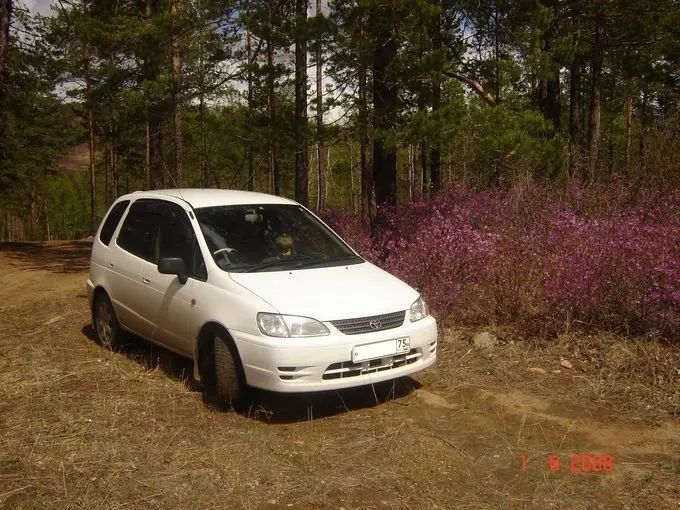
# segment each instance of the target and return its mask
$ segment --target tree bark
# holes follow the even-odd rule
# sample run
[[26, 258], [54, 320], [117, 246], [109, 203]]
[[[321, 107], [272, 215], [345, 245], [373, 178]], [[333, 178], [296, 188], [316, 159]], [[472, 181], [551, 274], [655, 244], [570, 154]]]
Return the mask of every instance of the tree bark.
[[373, 144], [373, 168], [375, 188], [376, 205], [395, 205], [397, 201], [397, 195], [396, 146], [388, 135], [396, 124], [396, 120], [398, 93], [397, 83], [393, 68], [398, 46], [393, 31], [392, 14], [390, 5], [379, 4], [371, 8], [371, 24], [374, 28], [373, 75], [373, 97], [374, 127], [376, 134]]
[[89, 166], [90, 190], [90, 234], [94, 235], [97, 228], [97, 207], [96, 184], [96, 162], [95, 145], [94, 122], [94, 117], [91, 93], [92, 80], [90, 70], [90, 59], [88, 43], [83, 43], [82, 47], [85, 83], [85, 101], [88, 130]]
[[179, 0], [171, 0], [171, 10], [172, 26], [171, 31], [172, 61], [173, 82], [172, 91], [173, 127], [173, 148], [174, 170], [174, 185], [177, 187], [182, 187], [183, 181], [183, 172], [182, 163], [183, 151], [182, 128], [181, 99], [182, 74], [181, 65], [181, 59], [179, 47], [178, 20], [180, 15], [178, 5]]
[[570, 89], [569, 93], [570, 97], [569, 110], [569, 175], [571, 179], [575, 178], [580, 175], [581, 169], [580, 122], [580, 64], [573, 60], [570, 67]]
[[[321, 211], [325, 208], [326, 188], [326, 178], [324, 154], [323, 95], [322, 52], [321, 43], [319, 42], [316, 53], [316, 103], [317, 107], [316, 116], [317, 140], [317, 169], [318, 183], [317, 210]], [[321, 16], [321, 0], [316, 0], [316, 16]]]
[[295, 138], [296, 142], [295, 163], [295, 200], [305, 206], [309, 204], [308, 193], [308, 167], [307, 118], [307, 39], [306, 31], [308, 0], [296, 0], [296, 29], [295, 62]]
[[595, 180], [597, 170], [599, 153], [601, 138], [601, 106], [600, 87], [603, 53], [602, 40], [604, 31], [602, 13], [596, 14], [595, 29], [595, 34], [593, 44], [591, 59], [591, 98], [589, 124], [590, 128], [590, 138], [588, 168], [588, 182], [592, 184]]
[[9, 30], [11, 21], [13, 4], [13, 0], [0, 0], [0, 100], [2, 100], [4, 88], [5, 65], [9, 44]]

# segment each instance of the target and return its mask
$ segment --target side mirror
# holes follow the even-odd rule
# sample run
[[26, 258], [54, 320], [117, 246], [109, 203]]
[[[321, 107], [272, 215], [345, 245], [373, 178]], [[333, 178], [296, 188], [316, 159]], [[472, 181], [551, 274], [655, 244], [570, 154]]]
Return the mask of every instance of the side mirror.
[[159, 273], [164, 274], [176, 275], [181, 284], [185, 284], [188, 279], [188, 271], [186, 262], [182, 259], [177, 257], [168, 257], [164, 258], [161, 258], [158, 263], [158, 269]]

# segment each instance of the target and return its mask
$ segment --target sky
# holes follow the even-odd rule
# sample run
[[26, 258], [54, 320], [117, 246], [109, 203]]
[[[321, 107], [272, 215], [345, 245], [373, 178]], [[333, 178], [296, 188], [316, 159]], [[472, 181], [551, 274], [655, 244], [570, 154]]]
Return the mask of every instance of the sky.
[[45, 15], [50, 13], [50, 5], [52, 2], [52, 0], [20, 0], [20, 3], [24, 4], [31, 12], [37, 12], [41, 14]]

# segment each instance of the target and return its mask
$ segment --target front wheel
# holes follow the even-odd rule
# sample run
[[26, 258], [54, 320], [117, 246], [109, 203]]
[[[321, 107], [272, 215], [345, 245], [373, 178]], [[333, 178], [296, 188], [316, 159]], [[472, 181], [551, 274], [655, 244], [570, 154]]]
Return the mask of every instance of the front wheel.
[[120, 327], [110, 299], [104, 293], [97, 295], [93, 308], [93, 325], [95, 330], [98, 343], [109, 350], [113, 350], [120, 342], [123, 333]]
[[245, 393], [245, 385], [239, 374], [239, 361], [228, 345], [226, 340], [219, 335], [215, 335], [214, 340], [215, 385], [216, 395], [220, 403], [236, 409], [242, 401]]

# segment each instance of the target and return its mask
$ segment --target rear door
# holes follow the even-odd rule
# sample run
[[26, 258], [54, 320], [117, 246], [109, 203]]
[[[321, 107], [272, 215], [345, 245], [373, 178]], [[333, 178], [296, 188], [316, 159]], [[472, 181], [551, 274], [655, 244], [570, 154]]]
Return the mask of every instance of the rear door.
[[140, 199], [132, 203], [119, 232], [108, 258], [111, 273], [114, 277], [111, 293], [119, 320], [124, 327], [145, 338], [151, 339], [155, 325], [150, 319], [147, 308], [142, 298], [142, 284], [141, 277], [142, 265], [153, 259], [156, 234], [158, 226], [158, 218], [155, 212], [155, 200], [145, 199]]

